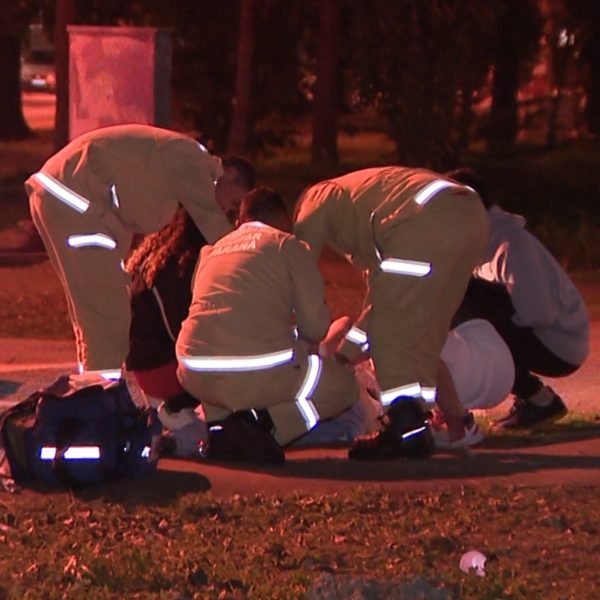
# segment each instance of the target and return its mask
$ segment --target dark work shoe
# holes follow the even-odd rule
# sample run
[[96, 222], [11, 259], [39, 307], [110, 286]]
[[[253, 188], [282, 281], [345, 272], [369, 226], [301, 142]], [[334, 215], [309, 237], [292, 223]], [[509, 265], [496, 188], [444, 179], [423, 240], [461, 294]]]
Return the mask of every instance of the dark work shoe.
[[370, 435], [357, 438], [349, 451], [348, 458], [356, 460], [386, 460], [400, 457], [413, 458], [426, 458], [431, 455], [434, 445], [427, 417], [419, 402], [413, 398], [398, 398], [390, 407], [386, 415], [382, 418], [383, 426], [381, 430]]
[[225, 434], [222, 422], [209, 424], [207, 440], [200, 445], [199, 450], [200, 458], [211, 461], [241, 461], [241, 454], [237, 444], [231, 444]]
[[242, 411], [232, 414], [224, 420], [209, 427], [209, 436], [206, 450], [203, 454], [208, 460], [231, 461], [240, 462], [257, 465], [281, 465], [285, 463], [285, 455], [283, 450], [276, 442], [269, 431], [265, 429], [264, 424], [256, 419], [250, 411]]
[[529, 399], [516, 398], [514, 403], [508, 414], [504, 417], [494, 422], [494, 427], [502, 429], [530, 429], [553, 423], [566, 415], [568, 411], [566, 406], [560, 397], [549, 386], [544, 386], [533, 396], [546, 395], [551, 396], [551, 400], [549, 404], [545, 406], [541, 406], [534, 403]]

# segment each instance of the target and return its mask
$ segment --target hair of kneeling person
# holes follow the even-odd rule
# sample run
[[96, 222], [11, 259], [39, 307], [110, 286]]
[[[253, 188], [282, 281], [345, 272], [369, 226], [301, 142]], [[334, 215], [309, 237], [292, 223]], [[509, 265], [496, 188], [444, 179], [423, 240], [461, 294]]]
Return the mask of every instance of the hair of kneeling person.
[[291, 231], [291, 221], [286, 204], [282, 197], [274, 189], [267, 187], [258, 187], [251, 191], [242, 198], [240, 209], [239, 224], [252, 221], [259, 221], [276, 228], [286, 231]]

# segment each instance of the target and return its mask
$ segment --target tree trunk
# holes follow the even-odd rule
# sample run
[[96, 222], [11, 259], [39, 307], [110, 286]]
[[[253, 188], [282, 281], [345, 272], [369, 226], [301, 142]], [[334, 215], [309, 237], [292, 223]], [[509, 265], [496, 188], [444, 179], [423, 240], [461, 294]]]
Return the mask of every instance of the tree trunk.
[[0, 140], [18, 140], [33, 137], [33, 133], [26, 123], [23, 115], [20, 82], [20, 39], [0, 30], [0, 97], [2, 101], [2, 110], [0, 110]]
[[69, 141], [69, 82], [68, 78], [69, 56], [67, 25], [75, 22], [75, 5], [74, 0], [57, 0], [56, 7], [55, 36], [56, 104], [54, 139], [54, 147], [57, 152]]
[[319, 32], [318, 37], [316, 82], [313, 111], [311, 159], [313, 166], [328, 167], [336, 165], [339, 159], [337, 139], [338, 133], [338, 110], [340, 67], [339, 51], [340, 41], [340, 25], [341, 13], [339, 0], [323, 0], [320, 4]]
[[492, 151], [502, 151], [511, 149], [515, 144], [518, 132], [518, 109], [517, 96], [519, 84], [519, 56], [512, 44], [511, 30], [518, 18], [518, 3], [522, 0], [509, 0], [506, 4], [506, 10], [500, 21], [498, 37], [499, 44], [495, 59], [492, 89], [492, 102], [489, 120], [488, 139], [488, 145]]
[[236, 76], [235, 95], [229, 133], [227, 149], [229, 154], [243, 155], [247, 153], [248, 147], [248, 127], [250, 115], [251, 84], [252, 76], [252, 66], [254, 47], [254, 0], [242, 0], [240, 12], [240, 27], [239, 31]]
[[600, 138], [600, 50], [598, 40], [600, 33], [600, 18], [597, 12], [592, 15], [591, 19], [590, 32], [591, 36], [586, 49], [586, 54], [588, 65], [589, 82], [586, 89], [587, 95], [587, 103], [585, 112], [589, 129], [591, 133]]

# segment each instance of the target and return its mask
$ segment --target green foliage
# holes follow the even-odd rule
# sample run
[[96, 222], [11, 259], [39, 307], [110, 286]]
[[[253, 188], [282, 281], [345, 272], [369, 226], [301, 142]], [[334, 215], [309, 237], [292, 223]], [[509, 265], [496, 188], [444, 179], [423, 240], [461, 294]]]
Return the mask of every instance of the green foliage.
[[[172, 5], [156, 2], [147, 7], [149, 18], [153, 24], [173, 29], [173, 83], [177, 109], [204, 141], [217, 152], [224, 152], [231, 118], [234, 90], [239, 12], [239, 0], [216, 2], [209, 0], [194, 0], [178, 3], [175, 11]], [[250, 117], [250, 145], [253, 150], [280, 146], [288, 142], [293, 129], [290, 125], [290, 117], [307, 111], [308, 105], [300, 93], [298, 84], [301, 78], [298, 54], [298, 46], [302, 25], [302, 3], [279, 0], [267, 0], [256, 3], [254, 65], [252, 76], [252, 111]]]
[[476, 3], [463, 0], [448, 2], [429, 0], [424, 2], [377, 0], [356, 7], [351, 49], [355, 83], [363, 104], [373, 104], [389, 119], [391, 136], [396, 143], [398, 158], [401, 164], [439, 167], [448, 163], [467, 141], [461, 127], [464, 123], [463, 107], [469, 108], [474, 94], [482, 85], [490, 66], [495, 36], [495, 15], [492, 9], [493, 3]]

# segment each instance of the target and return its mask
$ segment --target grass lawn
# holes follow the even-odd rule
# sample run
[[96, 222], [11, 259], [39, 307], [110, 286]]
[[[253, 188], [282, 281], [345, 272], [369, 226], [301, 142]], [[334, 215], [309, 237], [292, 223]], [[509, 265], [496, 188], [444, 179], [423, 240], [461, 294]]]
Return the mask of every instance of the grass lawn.
[[[162, 599], [251, 598], [370, 599], [407, 598], [589, 600], [600, 597], [600, 484], [588, 487], [561, 485], [539, 488], [479, 484], [435, 492], [389, 494], [372, 485], [330, 495], [242, 496], [224, 500], [214, 497], [185, 472], [160, 471], [140, 484], [115, 484], [75, 493], [26, 492], [18, 496], [0, 495], [0, 599]], [[547, 239], [562, 244], [561, 212], [568, 200], [574, 207], [564, 227], [582, 234], [565, 245], [564, 260], [587, 301], [592, 318], [600, 320], [600, 276], [594, 264], [597, 244], [592, 247], [598, 217], [591, 209], [600, 181], [595, 149], [559, 150], [551, 155], [522, 157], [482, 165], [486, 173], [505, 183], [499, 194], [512, 203], [526, 181], [530, 205], [513, 207], [527, 211]], [[47, 260], [37, 264], [0, 268], [0, 337], [71, 338], [63, 292]], [[35, 142], [0, 145], [0, 229], [28, 216], [22, 185], [25, 176], [37, 169], [51, 150], [50, 136], [45, 134]], [[259, 162], [260, 182], [276, 186], [291, 203], [304, 186], [320, 177], [306, 166], [307, 148], [303, 146]], [[332, 315], [358, 315], [363, 288], [359, 273], [327, 253], [321, 261]], [[345, 170], [388, 161], [392, 147], [381, 134], [342, 137], [343, 165]], [[598, 436], [597, 425], [571, 414], [566, 423], [536, 435], [535, 442], [555, 442], [566, 437]], [[462, 573], [458, 564], [463, 552], [477, 548], [487, 556], [486, 577]], [[489, 448], [525, 445], [534, 440], [529, 434], [489, 436], [485, 441]], [[580, 183], [585, 200], [561, 199], [560, 190], [572, 190]], [[546, 197], [551, 210], [545, 220], [541, 208]], [[564, 187], [556, 186], [552, 174], [561, 175]]]
[[[453, 488], [447, 491], [412, 494], [386, 494], [374, 488], [360, 488], [345, 494], [235, 497], [226, 502], [186, 487], [184, 474], [175, 482], [167, 472], [158, 472], [151, 487], [148, 481], [124, 493], [123, 487], [110, 485], [73, 496], [56, 494], [4, 501], [0, 518], [0, 598], [67, 598], [72, 599], [139, 598], [144, 599], [233, 598], [412, 599], [593, 599], [600, 588], [600, 508], [597, 502], [599, 486], [570, 488], [567, 494], [562, 486], [540, 489], [499, 486]], [[485, 578], [459, 570], [460, 556], [475, 548], [487, 556]]]

